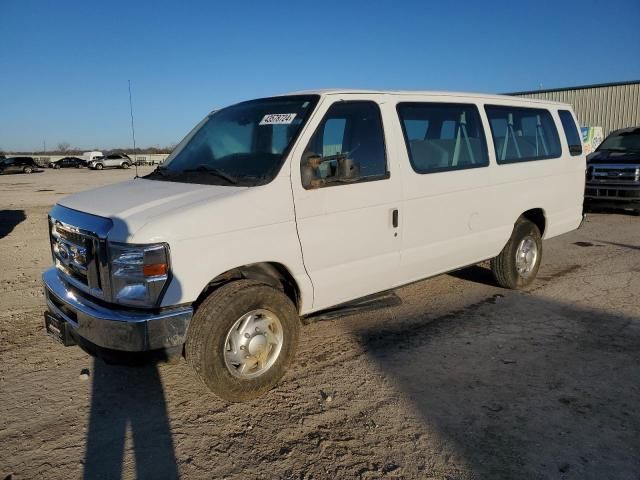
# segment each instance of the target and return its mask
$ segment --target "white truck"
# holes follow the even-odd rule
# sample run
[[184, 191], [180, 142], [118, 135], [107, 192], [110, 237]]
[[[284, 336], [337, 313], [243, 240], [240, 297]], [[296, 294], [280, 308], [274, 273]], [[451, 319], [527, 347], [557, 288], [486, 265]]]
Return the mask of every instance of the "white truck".
[[83, 153], [81, 157], [82, 159], [87, 161], [87, 163], [88, 163], [99, 157], [103, 157], [103, 153], [100, 151], [88, 151]]
[[257, 397], [275, 385], [293, 360], [300, 330], [301, 318], [415, 281], [490, 259], [496, 282], [506, 288], [524, 288], [534, 280], [541, 261], [543, 240], [578, 228], [582, 219], [585, 161], [574, 115], [569, 105], [514, 97], [440, 92], [391, 92], [331, 90], [304, 92], [243, 102], [211, 113], [190, 132], [161, 167], [145, 177], [84, 192], [60, 200], [49, 213], [49, 227], [54, 266], [43, 274], [48, 310], [44, 315], [47, 331], [65, 344], [77, 343], [95, 353], [103, 351], [160, 351], [183, 354], [210, 390], [231, 402]]

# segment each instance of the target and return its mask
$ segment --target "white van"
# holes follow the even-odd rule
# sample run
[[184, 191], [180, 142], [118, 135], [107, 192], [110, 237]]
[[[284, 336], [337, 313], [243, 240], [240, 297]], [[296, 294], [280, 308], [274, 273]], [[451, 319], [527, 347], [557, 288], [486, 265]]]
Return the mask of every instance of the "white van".
[[90, 162], [95, 159], [103, 156], [103, 153], [100, 151], [87, 151], [82, 154], [82, 159], [87, 160], [85, 161]]
[[94, 352], [159, 350], [183, 353], [207, 387], [231, 402], [253, 398], [274, 386], [294, 357], [302, 317], [438, 274], [490, 259], [497, 284], [507, 288], [525, 288], [536, 276], [542, 257], [542, 240], [576, 229], [582, 220], [585, 162], [575, 118], [569, 105], [513, 97], [457, 93], [330, 90], [305, 92], [244, 102], [209, 114], [178, 146], [161, 167], [144, 177], [63, 198], [50, 212], [50, 237], [55, 266], [43, 274], [48, 306], [46, 329], [66, 344], [78, 343]]

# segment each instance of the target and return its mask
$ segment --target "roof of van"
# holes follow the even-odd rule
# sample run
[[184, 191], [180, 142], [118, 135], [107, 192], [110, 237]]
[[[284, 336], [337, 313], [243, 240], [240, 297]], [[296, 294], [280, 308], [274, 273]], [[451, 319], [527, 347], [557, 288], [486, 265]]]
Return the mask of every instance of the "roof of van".
[[319, 89], [315, 90], [308, 90], [285, 93], [280, 96], [305, 95], [328, 95], [351, 94], [385, 94], [396, 95], [417, 96], [421, 95], [430, 96], [447, 96], [482, 99], [489, 100], [493, 99], [498, 100], [508, 100], [517, 103], [526, 103], [547, 104], [566, 105], [566, 103], [554, 101], [519, 97], [507, 95], [501, 95], [481, 93], [460, 92], [438, 91], [421, 91], [399, 90], [377, 90], [355, 89]]

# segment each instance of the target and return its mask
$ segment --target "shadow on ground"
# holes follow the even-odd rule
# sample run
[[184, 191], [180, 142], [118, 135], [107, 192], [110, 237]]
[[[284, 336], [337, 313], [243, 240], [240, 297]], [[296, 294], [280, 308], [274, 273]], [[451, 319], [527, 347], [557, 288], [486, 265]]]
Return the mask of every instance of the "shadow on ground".
[[[585, 309], [524, 294], [494, 296], [463, 309], [434, 319], [423, 317], [398, 319], [397, 324], [374, 328], [363, 326], [358, 336], [368, 354], [415, 406], [427, 425], [439, 432], [456, 455], [449, 461], [453, 471], [471, 473], [469, 478], [506, 479], [522, 478], [637, 479], [640, 471], [640, 327], [640, 318], [631, 318], [602, 311]], [[485, 279], [486, 274], [467, 268], [462, 274]]]
[[137, 367], [108, 365], [99, 359], [94, 359], [92, 398], [84, 466], [84, 479], [116, 479], [122, 477], [126, 438], [129, 430], [135, 459], [136, 478], [171, 479], [178, 478], [178, 471], [163, 390], [156, 364], [150, 363]]
[[479, 265], [475, 265], [451, 272], [448, 274], [459, 279], [476, 283], [493, 287], [498, 287], [490, 268]]
[[0, 239], [5, 237], [9, 235], [17, 225], [24, 221], [26, 217], [24, 210], [0, 210]]

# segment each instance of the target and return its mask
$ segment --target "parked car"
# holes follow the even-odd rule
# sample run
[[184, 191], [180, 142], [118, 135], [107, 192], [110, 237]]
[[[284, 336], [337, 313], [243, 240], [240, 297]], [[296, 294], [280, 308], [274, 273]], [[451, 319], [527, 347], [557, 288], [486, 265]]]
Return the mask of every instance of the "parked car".
[[11, 173], [24, 173], [29, 174], [35, 172], [40, 172], [41, 170], [38, 165], [32, 157], [11, 157], [0, 160], [0, 174]]
[[633, 127], [614, 131], [603, 141], [595, 151], [587, 157], [587, 176], [585, 196], [585, 204], [586, 208], [603, 207], [621, 209], [630, 209], [640, 216], [640, 127]]
[[114, 154], [110, 154], [105, 156], [95, 158], [88, 163], [89, 168], [97, 170], [101, 170], [105, 168], [121, 168], [128, 169], [133, 163], [129, 156], [123, 153], [118, 153]]
[[81, 168], [87, 166], [87, 162], [83, 159], [76, 157], [65, 157], [61, 159], [48, 164], [49, 168], [59, 169], [62, 168]]
[[161, 166], [148, 176], [83, 192], [60, 200], [50, 212], [49, 224], [54, 266], [42, 275], [49, 309], [44, 318], [48, 333], [69, 346], [75, 342], [94, 352], [162, 350], [166, 355], [183, 354], [205, 384], [218, 395], [233, 402], [254, 398], [276, 385], [295, 355], [302, 317], [358, 306], [359, 299], [488, 259], [496, 281], [501, 287], [518, 289], [531, 285], [541, 264], [543, 240], [577, 229], [582, 220], [585, 161], [571, 105], [514, 97], [456, 93], [343, 91], [333, 90], [258, 99], [227, 107], [210, 114], [188, 135]]

